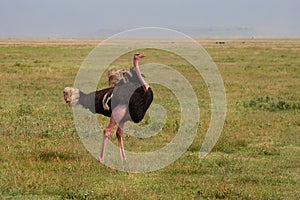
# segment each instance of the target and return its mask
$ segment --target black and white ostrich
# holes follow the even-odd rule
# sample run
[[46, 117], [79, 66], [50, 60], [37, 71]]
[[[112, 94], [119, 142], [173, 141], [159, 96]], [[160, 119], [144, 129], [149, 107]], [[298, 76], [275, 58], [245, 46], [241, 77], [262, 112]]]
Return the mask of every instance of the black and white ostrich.
[[[125, 71], [116, 70], [116, 68], [112, 68], [109, 72], [109, 83], [110, 87], [108, 88], [96, 91], [89, 94], [85, 94], [78, 89], [69, 87], [64, 88], [64, 99], [69, 106], [74, 106], [79, 104], [86, 108], [88, 108], [91, 112], [101, 114], [105, 116], [110, 117], [110, 121], [108, 125], [104, 130], [104, 134], [102, 148], [99, 157], [99, 161], [103, 163], [107, 140], [114, 126], [117, 124], [118, 126], [116, 133], [118, 140], [120, 151], [121, 160], [126, 160], [122, 137], [123, 133], [124, 123], [127, 121], [132, 121], [136, 123], [140, 122], [143, 118], [153, 99], [153, 92], [142, 76], [138, 63], [139, 58], [143, 58], [145, 56], [140, 53], [135, 53], [133, 61], [133, 66], [130, 71], [125, 72]], [[94, 102], [92, 98], [96, 98]]]

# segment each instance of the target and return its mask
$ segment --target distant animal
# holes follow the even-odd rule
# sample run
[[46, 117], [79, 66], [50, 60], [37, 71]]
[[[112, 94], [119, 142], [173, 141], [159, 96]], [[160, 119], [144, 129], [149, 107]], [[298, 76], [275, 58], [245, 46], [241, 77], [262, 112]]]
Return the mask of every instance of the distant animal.
[[70, 87], [66, 87], [63, 92], [65, 102], [70, 106], [75, 106], [79, 104], [88, 109], [93, 113], [101, 114], [105, 116], [110, 117], [110, 121], [108, 125], [104, 130], [104, 134], [101, 151], [99, 157], [99, 161], [103, 163], [107, 140], [114, 126], [117, 124], [118, 126], [116, 133], [118, 139], [121, 161], [126, 160], [122, 136], [123, 134], [124, 123], [127, 121], [132, 121], [136, 123], [140, 122], [144, 117], [146, 112], [153, 100], [153, 92], [142, 76], [138, 63], [139, 59], [145, 57], [143, 53], [135, 53], [133, 59], [133, 67], [128, 71], [120, 70], [116, 67], [110, 68], [108, 72], [109, 83], [109, 87], [101, 90], [86, 94], [75, 88]]

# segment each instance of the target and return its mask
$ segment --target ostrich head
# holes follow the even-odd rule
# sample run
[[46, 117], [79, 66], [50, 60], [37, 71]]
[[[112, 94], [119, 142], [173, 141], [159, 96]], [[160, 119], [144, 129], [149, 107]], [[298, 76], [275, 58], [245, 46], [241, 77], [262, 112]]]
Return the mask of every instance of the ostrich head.
[[145, 55], [141, 53], [138, 53], [138, 52], [134, 54], [134, 59], [137, 59], [145, 57]]

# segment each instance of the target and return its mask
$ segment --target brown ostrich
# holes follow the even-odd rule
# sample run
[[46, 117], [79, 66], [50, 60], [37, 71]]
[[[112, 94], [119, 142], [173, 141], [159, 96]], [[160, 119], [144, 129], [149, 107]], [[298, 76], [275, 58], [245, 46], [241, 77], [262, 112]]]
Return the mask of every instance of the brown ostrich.
[[[118, 140], [121, 159], [122, 161], [126, 159], [124, 149], [123, 141], [122, 139], [124, 123], [127, 121], [132, 121], [136, 123], [140, 122], [143, 118], [153, 99], [153, 92], [142, 76], [138, 63], [139, 58], [143, 58], [145, 56], [140, 53], [135, 53], [133, 60], [133, 66], [130, 71], [123, 71], [116, 68], [111, 68], [108, 73], [110, 87], [87, 94], [85, 94], [78, 89], [69, 87], [64, 88], [64, 99], [69, 106], [75, 106], [79, 104], [86, 108], [88, 108], [91, 112], [101, 114], [105, 116], [110, 117], [110, 121], [108, 125], [104, 130], [104, 134], [102, 148], [99, 157], [99, 161], [103, 163], [107, 140], [114, 126], [117, 124], [118, 126], [116, 133]], [[96, 98], [94, 102], [92, 98]]]

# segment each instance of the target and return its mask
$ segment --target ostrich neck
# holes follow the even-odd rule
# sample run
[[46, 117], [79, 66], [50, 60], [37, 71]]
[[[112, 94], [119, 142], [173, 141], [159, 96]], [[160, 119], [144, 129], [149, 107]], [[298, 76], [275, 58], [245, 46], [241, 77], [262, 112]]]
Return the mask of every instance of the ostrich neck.
[[134, 58], [133, 63], [134, 67], [139, 67], [138, 60], [139, 59]]
[[146, 82], [142, 76], [139, 68], [138, 59], [134, 59], [134, 62], [133, 63], [137, 73], [137, 75], [145, 90], [148, 91], [149, 86]]

